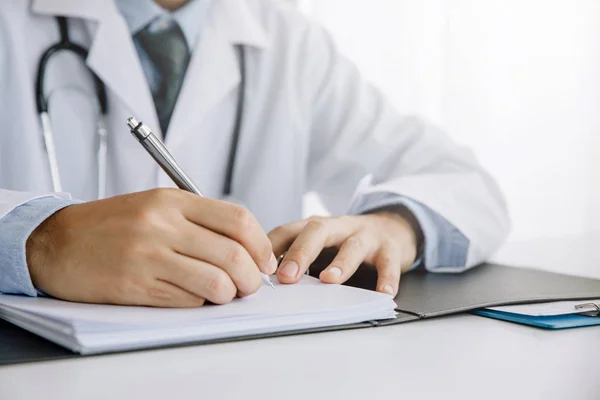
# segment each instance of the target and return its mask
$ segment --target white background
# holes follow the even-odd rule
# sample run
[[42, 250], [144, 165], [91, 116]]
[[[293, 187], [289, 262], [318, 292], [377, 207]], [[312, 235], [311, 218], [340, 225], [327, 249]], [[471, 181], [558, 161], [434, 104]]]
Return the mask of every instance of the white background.
[[341, 51], [356, 62], [366, 77], [383, 90], [401, 112], [421, 115], [441, 126], [457, 141], [474, 149], [481, 163], [489, 169], [499, 182], [509, 202], [513, 228], [510, 241], [520, 241], [534, 238], [584, 234], [594, 230], [600, 218], [595, 205], [600, 195], [597, 182], [600, 174], [600, 90], [600, 0], [298, 0], [301, 9], [326, 26], [332, 33]]

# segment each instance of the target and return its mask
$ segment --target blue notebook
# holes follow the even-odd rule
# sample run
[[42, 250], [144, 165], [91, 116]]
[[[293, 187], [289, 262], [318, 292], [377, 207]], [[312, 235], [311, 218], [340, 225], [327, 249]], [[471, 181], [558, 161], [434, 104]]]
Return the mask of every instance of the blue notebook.
[[527, 315], [487, 309], [473, 310], [474, 314], [486, 317], [508, 321], [548, 329], [564, 329], [600, 325], [600, 316], [590, 316], [579, 314], [566, 314], [560, 315], [538, 316]]

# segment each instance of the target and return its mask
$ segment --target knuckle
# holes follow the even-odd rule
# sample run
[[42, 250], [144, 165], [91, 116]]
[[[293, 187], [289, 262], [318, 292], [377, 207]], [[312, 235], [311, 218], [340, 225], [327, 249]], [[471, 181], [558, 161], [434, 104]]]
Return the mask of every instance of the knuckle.
[[235, 295], [235, 291], [231, 282], [228, 276], [223, 272], [212, 275], [207, 282], [207, 289], [210, 294], [209, 299], [213, 302], [217, 304], [224, 304], [229, 302], [233, 299]]
[[291, 226], [287, 225], [283, 225], [276, 228], [271, 231], [268, 235], [271, 243], [275, 246], [284, 244], [289, 242], [295, 235], [295, 230]]
[[324, 229], [325, 229], [325, 227], [326, 223], [324, 219], [310, 219], [307, 223], [306, 228], [315, 231], [320, 231]]
[[277, 238], [287, 236], [287, 233], [290, 232], [290, 228], [286, 225], [282, 225], [275, 228], [269, 232], [269, 237], [273, 238]]
[[382, 235], [378, 238], [380, 245], [381, 252], [385, 252], [388, 253], [397, 246], [398, 243], [393, 238]]
[[148, 246], [147, 249], [143, 255], [145, 258], [145, 264], [150, 265], [164, 265], [168, 259], [167, 255], [168, 251], [164, 250], [164, 248], [156, 246]]
[[242, 267], [246, 259], [245, 254], [245, 250], [242, 246], [237, 243], [234, 243], [227, 249], [223, 266], [226, 267], [230, 266], [234, 268], [238, 268]]
[[150, 199], [155, 201], [158, 203], [163, 203], [171, 200], [175, 197], [179, 195], [179, 190], [172, 188], [158, 188], [147, 191], [150, 197]]
[[291, 249], [289, 250], [288, 255], [286, 258], [296, 260], [302, 260], [308, 258], [310, 254], [310, 250], [307, 245], [301, 244], [295, 244], [297, 245], [293, 245]]
[[383, 279], [386, 280], [392, 281], [399, 278], [400, 272], [400, 264], [396, 265], [388, 264], [387, 266], [381, 267], [378, 268], [378, 276]]
[[240, 290], [240, 297], [246, 297], [257, 292], [260, 288], [262, 284], [262, 279], [260, 275], [261, 274], [252, 274], [252, 276], [250, 279], [246, 280], [243, 290]]
[[380, 254], [377, 260], [377, 261], [381, 266], [383, 268], [390, 268], [392, 267], [394, 263], [394, 259], [388, 254]]
[[338, 254], [331, 263], [330, 265], [333, 267], [337, 267], [343, 270], [347, 265], [348, 267], [348, 259], [346, 256]]
[[224, 275], [219, 273], [220, 274], [215, 274], [207, 281], [207, 286], [211, 294], [217, 296], [222, 294], [222, 293], [227, 291], [227, 283], [225, 279]]
[[346, 225], [349, 225], [354, 222], [357, 217], [353, 215], [342, 215], [340, 216], [335, 217], [335, 218], [337, 221]]
[[161, 219], [162, 219], [160, 214], [155, 208], [149, 207], [143, 207], [138, 210], [132, 215], [133, 222], [130, 226], [135, 229], [137, 228], [145, 231], [149, 228], [154, 228], [160, 225]]
[[237, 205], [233, 207], [233, 220], [234, 226], [237, 232], [243, 235], [248, 234], [252, 227], [254, 223], [254, 217], [251, 212], [247, 209], [243, 207]]
[[147, 192], [146, 197], [142, 203], [143, 206], [137, 208], [133, 213], [143, 220], [143, 216], [148, 214], [153, 215], [157, 215], [173, 213], [174, 211], [179, 209], [179, 205], [181, 202], [182, 191], [178, 189], [168, 188], [159, 188], [157, 189], [153, 189]]
[[376, 254], [376, 261], [378, 265], [384, 270], [392, 269], [400, 265], [401, 262], [397, 253], [385, 248], [383, 248]]
[[114, 251], [119, 258], [125, 262], [131, 262], [138, 258], [142, 257], [147, 252], [146, 245], [139, 240], [132, 239], [134, 240], [127, 240], [117, 241]]
[[360, 236], [352, 236], [346, 240], [346, 245], [353, 251], [362, 251], [365, 249], [366, 245], [364, 238]]

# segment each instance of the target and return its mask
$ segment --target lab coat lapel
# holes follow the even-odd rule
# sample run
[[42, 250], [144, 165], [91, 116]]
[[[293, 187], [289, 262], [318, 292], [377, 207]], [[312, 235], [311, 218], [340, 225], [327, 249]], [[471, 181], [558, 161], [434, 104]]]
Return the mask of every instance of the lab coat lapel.
[[192, 134], [208, 111], [239, 84], [240, 78], [234, 49], [218, 30], [211, 26], [203, 30], [201, 39], [195, 49], [188, 67], [185, 79], [172, 116], [166, 141], [169, 146], [176, 146], [186, 136]]
[[236, 44], [261, 48], [266, 46], [268, 42], [262, 27], [257, 22], [251, 13], [246, 3], [235, 0], [221, 0], [215, 3], [210, 17], [193, 52], [181, 92], [174, 110], [166, 140], [169, 147], [175, 147], [188, 135], [193, 135], [206, 114], [228, 95], [239, 86], [241, 77], [238, 59], [235, 48]]
[[161, 134], [160, 127], [152, 96], [128, 27], [120, 15], [115, 13], [100, 23], [95, 39], [90, 50], [87, 62], [89, 66], [120, 99], [136, 119], [144, 121], [147, 125], [152, 126], [155, 133]]
[[150, 126], [159, 134], [160, 128], [151, 93], [144, 74], [130, 33], [127, 25], [113, 1], [99, 0], [74, 1], [69, 0], [33, 0], [32, 11], [42, 14], [57, 15], [80, 18], [97, 22], [95, 32], [91, 32], [92, 40], [86, 64], [102, 79], [108, 89], [116, 95], [135, 118], [143, 121]]

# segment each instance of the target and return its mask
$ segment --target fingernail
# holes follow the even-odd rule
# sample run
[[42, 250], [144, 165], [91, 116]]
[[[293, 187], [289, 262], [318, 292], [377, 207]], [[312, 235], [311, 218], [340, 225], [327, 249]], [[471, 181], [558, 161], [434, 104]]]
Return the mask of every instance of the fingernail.
[[273, 255], [272, 253], [269, 261], [267, 274], [271, 275], [275, 273], [277, 269], [277, 261], [274, 254]]
[[288, 277], [296, 277], [296, 276], [298, 272], [299, 268], [297, 263], [293, 261], [289, 261], [284, 263], [280, 269], [280, 273]]
[[393, 295], [393, 293], [394, 291], [392, 286], [388, 284], [383, 287], [383, 291], [391, 295]]
[[340, 277], [342, 274], [342, 270], [338, 267], [329, 267], [326, 272], [331, 275], [335, 277]]

